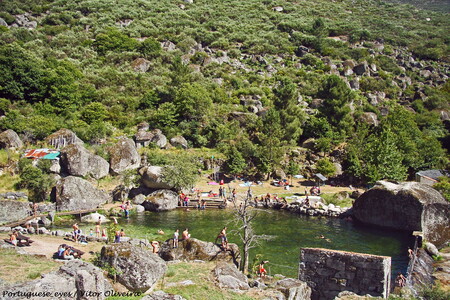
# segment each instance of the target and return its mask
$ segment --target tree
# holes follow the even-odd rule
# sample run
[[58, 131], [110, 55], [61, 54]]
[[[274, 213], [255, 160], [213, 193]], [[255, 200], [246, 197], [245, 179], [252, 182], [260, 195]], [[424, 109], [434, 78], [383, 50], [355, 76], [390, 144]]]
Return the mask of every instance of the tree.
[[317, 172], [322, 174], [327, 177], [332, 176], [336, 173], [336, 168], [329, 158], [322, 158], [324, 159], [320, 159], [316, 164], [316, 168]]
[[43, 160], [39, 161], [38, 167], [34, 167], [29, 159], [24, 159], [19, 162], [20, 176], [20, 180], [18, 184], [21, 188], [26, 188], [29, 192], [29, 197], [34, 201], [43, 201], [47, 200], [50, 192], [51, 187], [54, 185], [54, 181], [50, 175], [45, 172], [49, 167], [51, 165], [51, 161], [47, 161]]
[[439, 182], [435, 183], [433, 186], [433, 188], [434, 188], [440, 192], [444, 197], [446, 200], [450, 202], [450, 179], [447, 177], [442, 177], [438, 178]]
[[350, 147], [347, 159], [349, 173], [370, 183], [383, 179], [398, 180], [405, 180], [407, 173], [407, 168], [402, 164], [403, 157], [402, 152], [397, 148], [394, 134], [387, 128], [371, 133], [366, 130], [366, 135]]
[[139, 45], [139, 50], [144, 56], [148, 58], [152, 58], [158, 56], [160, 53], [162, 49], [160, 43], [156, 40], [150, 37], [146, 39]]
[[18, 45], [16, 43], [0, 47], [0, 96], [14, 101], [19, 100], [25, 100], [29, 102], [40, 101], [48, 89], [45, 83], [46, 78], [46, 74], [43, 63]]
[[267, 235], [256, 235], [254, 231], [252, 226], [252, 222], [257, 215], [257, 211], [252, 209], [250, 203], [252, 199], [245, 197], [239, 206], [235, 200], [234, 204], [234, 213], [235, 217], [234, 221], [238, 224], [238, 235], [242, 243], [242, 259], [240, 265], [240, 269], [244, 274], [248, 274], [249, 264], [249, 260], [250, 250], [258, 245], [259, 240], [269, 240], [271, 237]]
[[234, 175], [234, 177], [235, 177], [243, 172], [247, 166], [247, 164], [241, 153], [242, 152], [239, 152], [235, 146], [232, 146], [227, 156], [227, 167], [230, 173]]
[[188, 189], [192, 188], [195, 184], [197, 180], [198, 176], [198, 167], [194, 161], [193, 158], [183, 154], [180, 154], [173, 157], [168, 158], [168, 163], [163, 167], [162, 174], [163, 181], [166, 182], [176, 190]]

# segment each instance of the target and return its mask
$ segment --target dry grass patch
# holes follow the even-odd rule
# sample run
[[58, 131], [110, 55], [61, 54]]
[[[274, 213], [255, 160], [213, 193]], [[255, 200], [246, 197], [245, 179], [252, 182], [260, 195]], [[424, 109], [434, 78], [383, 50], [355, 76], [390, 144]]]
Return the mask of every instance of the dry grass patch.
[[13, 249], [0, 249], [0, 278], [8, 282], [19, 282], [32, 280], [38, 278], [43, 274], [48, 273], [62, 264], [42, 256], [28, 255], [20, 255]]

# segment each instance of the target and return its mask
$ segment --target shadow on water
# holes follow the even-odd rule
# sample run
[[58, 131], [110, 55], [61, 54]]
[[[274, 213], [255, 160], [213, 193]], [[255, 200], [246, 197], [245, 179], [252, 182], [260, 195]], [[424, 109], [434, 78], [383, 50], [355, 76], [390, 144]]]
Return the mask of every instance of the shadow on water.
[[[260, 245], [251, 251], [251, 260], [258, 254], [262, 254], [262, 259], [271, 261], [267, 266], [270, 275], [281, 274], [291, 277], [297, 277], [300, 252], [300, 248], [306, 247], [323, 248], [388, 256], [392, 257], [392, 274], [399, 272], [405, 273], [408, 261], [407, 254], [407, 248], [413, 244], [413, 239], [409, 233], [369, 227], [339, 219], [320, 217], [309, 217], [281, 211], [265, 210], [260, 210], [253, 224], [256, 234], [265, 234], [274, 237], [269, 241], [261, 241]], [[229, 227], [229, 242], [240, 244], [238, 237], [233, 231], [238, 227], [232, 222], [233, 212], [228, 210], [190, 211], [176, 210], [168, 212], [137, 214], [128, 219], [118, 220], [121, 225], [130, 236], [145, 238], [149, 233], [161, 228], [167, 233], [171, 233], [177, 229], [189, 228], [192, 237], [213, 242], [223, 225]]]

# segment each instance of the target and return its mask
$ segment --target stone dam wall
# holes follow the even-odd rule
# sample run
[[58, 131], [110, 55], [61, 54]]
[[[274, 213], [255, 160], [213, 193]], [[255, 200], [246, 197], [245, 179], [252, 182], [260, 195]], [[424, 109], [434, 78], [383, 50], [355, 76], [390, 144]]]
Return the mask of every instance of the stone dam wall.
[[389, 257], [325, 249], [315, 248], [302, 248], [301, 253], [299, 269], [299, 279], [307, 283], [312, 290], [311, 300], [325, 300], [332, 299], [343, 291], [351, 291], [360, 295], [367, 295], [386, 297], [389, 295], [391, 271], [391, 258]]

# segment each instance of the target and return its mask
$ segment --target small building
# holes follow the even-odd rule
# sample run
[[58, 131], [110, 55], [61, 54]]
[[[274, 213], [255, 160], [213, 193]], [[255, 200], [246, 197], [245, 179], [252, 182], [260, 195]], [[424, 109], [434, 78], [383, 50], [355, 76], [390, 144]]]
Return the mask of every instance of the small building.
[[318, 173], [314, 174], [314, 175], [316, 186], [325, 185], [325, 183], [328, 179], [323, 175], [321, 173]]
[[439, 170], [423, 170], [425, 171], [420, 171], [415, 174], [415, 178], [417, 182], [429, 185], [431, 186], [438, 182], [438, 178], [441, 177], [448, 176], [448, 175], [445, 171]]

